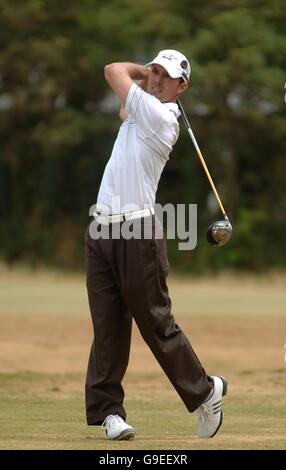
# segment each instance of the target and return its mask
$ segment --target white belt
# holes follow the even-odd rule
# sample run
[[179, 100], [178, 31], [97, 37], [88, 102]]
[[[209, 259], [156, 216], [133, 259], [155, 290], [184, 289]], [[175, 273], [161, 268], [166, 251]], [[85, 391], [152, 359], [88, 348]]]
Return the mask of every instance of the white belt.
[[98, 224], [104, 225], [108, 225], [111, 223], [117, 223], [127, 220], [125, 221], [133, 220], [149, 216], [154, 215], [155, 212], [153, 207], [147, 209], [130, 212], [121, 214], [107, 215], [102, 214], [95, 212], [93, 214], [94, 218]]

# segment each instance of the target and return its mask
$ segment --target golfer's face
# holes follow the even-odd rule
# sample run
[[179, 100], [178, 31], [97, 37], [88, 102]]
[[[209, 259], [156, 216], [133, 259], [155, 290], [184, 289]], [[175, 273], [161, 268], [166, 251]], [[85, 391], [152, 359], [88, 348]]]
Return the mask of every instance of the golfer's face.
[[153, 64], [150, 71], [148, 78], [147, 89], [148, 93], [155, 96], [157, 98], [162, 102], [174, 101], [176, 98], [178, 88], [180, 83], [180, 79], [174, 79], [170, 77], [170, 76], [164, 67], [158, 64]]

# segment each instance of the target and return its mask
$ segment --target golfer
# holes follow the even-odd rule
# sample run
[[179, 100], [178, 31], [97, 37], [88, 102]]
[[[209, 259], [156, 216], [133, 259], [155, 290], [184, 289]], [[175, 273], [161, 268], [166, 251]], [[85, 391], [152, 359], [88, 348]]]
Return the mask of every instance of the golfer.
[[[132, 321], [134, 319], [143, 338], [184, 403], [189, 412], [198, 411], [198, 438], [214, 437], [222, 423], [223, 413], [221, 407], [222, 396], [226, 394], [227, 382], [223, 377], [207, 375], [189, 341], [176, 323], [171, 311], [171, 304], [166, 283], [168, 264], [165, 240], [158, 231], [158, 220], [154, 214], [155, 197], [160, 176], [179, 134], [177, 98], [188, 89], [190, 66], [186, 57], [176, 50], [162, 50], [154, 60], [145, 66], [132, 63], [113, 63], [105, 67], [105, 79], [121, 101], [120, 116], [123, 122], [121, 126], [110, 158], [106, 166], [99, 191], [93, 220], [86, 233], [87, 288], [94, 333], [86, 377], [86, 413], [88, 425], [102, 425], [108, 439], [122, 440], [133, 438], [135, 434], [133, 427], [127, 423], [122, 382], [129, 361]], [[120, 228], [127, 223], [134, 229], [148, 226], [151, 231], [151, 237], [124, 237]]]

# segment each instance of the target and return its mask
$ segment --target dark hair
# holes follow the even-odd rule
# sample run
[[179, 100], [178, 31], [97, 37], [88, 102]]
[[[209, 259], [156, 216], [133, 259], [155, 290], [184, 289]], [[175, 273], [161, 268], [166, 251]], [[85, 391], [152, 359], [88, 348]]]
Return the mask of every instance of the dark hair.
[[180, 81], [180, 85], [182, 83], [188, 83], [186, 80], [185, 81], [183, 77], [179, 77]]

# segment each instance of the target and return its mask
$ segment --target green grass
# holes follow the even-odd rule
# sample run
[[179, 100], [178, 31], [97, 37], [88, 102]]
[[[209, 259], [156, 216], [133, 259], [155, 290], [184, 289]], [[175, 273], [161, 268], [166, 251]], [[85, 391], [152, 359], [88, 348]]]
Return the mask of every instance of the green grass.
[[[286, 431], [285, 427], [286, 413], [286, 394], [264, 395], [251, 393], [231, 394], [225, 401], [224, 409], [226, 418], [222, 430], [214, 440], [200, 440], [195, 437], [196, 416], [187, 412], [174, 393], [168, 390], [164, 392], [152, 392], [142, 389], [136, 398], [127, 398], [128, 418], [137, 431], [136, 440], [128, 442], [110, 442], [106, 440], [102, 429], [98, 427], [88, 427], [85, 423], [84, 398], [82, 393], [75, 392], [70, 394], [61, 391], [61, 386], [72, 380], [80, 380], [84, 377], [75, 376], [23, 373], [17, 374], [0, 374], [1, 387], [0, 449], [41, 449], [45, 450], [76, 449], [102, 450], [121, 449], [173, 449], [285, 449]], [[132, 380], [126, 387], [127, 395], [132, 395]], [[41, 393], [32, 390], [38, 387], [42, 388]]]

